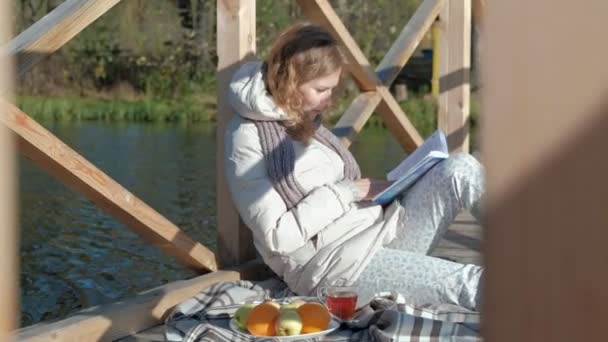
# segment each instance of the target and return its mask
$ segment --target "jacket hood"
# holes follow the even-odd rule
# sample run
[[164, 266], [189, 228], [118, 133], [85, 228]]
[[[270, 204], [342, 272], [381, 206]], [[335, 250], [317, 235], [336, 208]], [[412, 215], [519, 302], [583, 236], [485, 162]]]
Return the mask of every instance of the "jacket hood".
[[274, 101], [267, 91], [262, 76], [262, 62], [250, 62], [241, 66], [234, 75], [231, 81], [229, 89], [229, 101], [232, 106], [238, 113], [242, 117], [253, 120], [266, 121], [286, 120], [288, 118], [286, 113], [274, 103]]

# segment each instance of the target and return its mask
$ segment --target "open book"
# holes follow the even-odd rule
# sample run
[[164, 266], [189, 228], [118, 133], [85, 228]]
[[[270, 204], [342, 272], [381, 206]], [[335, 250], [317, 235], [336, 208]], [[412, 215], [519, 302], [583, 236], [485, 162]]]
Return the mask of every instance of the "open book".
[[448, 158], [449, 154], [445, 136], [442, 131], [437, 130], [419, 147], [415, 151], [409, 155], [395, 168], [387, 174], [387, 179], [394, 182], [387, 188], [372, 199], [377, 204], [385, 204], [390, 202], [397, 196], [414, 184], [420, 178], [436, 164], [440, 161]]

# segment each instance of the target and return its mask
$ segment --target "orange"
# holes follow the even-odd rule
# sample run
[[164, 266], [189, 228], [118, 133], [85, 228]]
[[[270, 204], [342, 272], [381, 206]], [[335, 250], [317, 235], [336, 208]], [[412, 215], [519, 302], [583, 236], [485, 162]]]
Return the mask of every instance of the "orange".
[[247, 317], [247, 321], [246, 323], [247, 329], [252, 335], [259, 336], [273, 336], [276, 334], [275, 329], [275, 319], [279, 316], [280, 312], [279, 308], [270, 302], [265, 302], [260, 304], [259, 304], [252, 309]]
[[330, 314], [326, 307], [322, 304], [314, 302], [309, 302], [304, 304], [303, 304], [297, 308], [297, 311], [300, 316], [302, 320], [302, 327], [301, 334], [312, 333], [322, 331], [327, 329], [331, 318]]

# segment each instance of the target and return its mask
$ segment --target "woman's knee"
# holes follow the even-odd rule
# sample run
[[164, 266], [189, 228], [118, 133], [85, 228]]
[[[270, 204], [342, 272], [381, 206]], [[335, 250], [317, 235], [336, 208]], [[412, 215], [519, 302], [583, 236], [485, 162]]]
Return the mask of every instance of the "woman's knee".
[[457, 153], [452, 155], [447, 159], [438, 165], [443, 175], [448, 178], [454, 178], [460, 180], [476, 182], [483, 181], [484, 173], [483, 167], [476, 158], [467, 153]]

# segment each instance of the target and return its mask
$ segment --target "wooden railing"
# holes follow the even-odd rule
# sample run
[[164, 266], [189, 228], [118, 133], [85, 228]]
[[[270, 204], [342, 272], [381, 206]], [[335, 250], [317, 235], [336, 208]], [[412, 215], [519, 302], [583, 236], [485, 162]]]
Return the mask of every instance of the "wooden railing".
[[331, 30], [345, 48], [349, 69], [361, 92], [337, 123], [335, 130], [348, 146], [376, 108], [384, 120], [386, 125], [405, 150], [409, 152], [421, 144], [422, 139], [388, 89], [414, 52], [420, 42], [438, 16], [442, 33], [439, 51], [433, 51], [441, 56], [440, 75], [441, 73], [438, 123], [439, 127], [448, 134], [451, 149], [468, 151], [469, 81], [470, 58], [471, 0], [448, 1], [444, 0], [425, 0], [413, 15], [376, 69], [374, 70], [327, 0], [296, 0], [307, 18]]
[[206, 248], [190, 239], [187, 235], [160, 214], [148, 206], [142, 201], [61, 141], [24, 113], [14, 106], [7, 103], [5, 108], [9, 109], [0, 115], [0, 121], [17, 135], [20, 152], [67, 186], [82, 193], [99, 207], [141, 236], [192, 269], [203, 271], [207, 270], [216, 271], [217, 267], [214, 254]]
[[[334, 33], [343, 46], [348, 62], [349, 71], [355, 80], [359, 88], [363, 93], [356, 98], [336, 126], [336, 130], [348, 145], [352, 137], [358, 133], [377, 106], [389, 129], [407, 151], [412, 151], [422, 143], [422, 138], [403, 112], [398, 104], [390, 93], [388, 88], [414, 50], [417, 44], [428, 29], [438, 12], [443, 2], [442, 0], [425, 1], [404, 29], [396, 43], [404, 43], [407, 38], [410, 44], [403, 49], [394, 45], [375, 72], [369, 62], [327, 0], [297, 0], [307, 18], [327, 28]], [[412, 37], [408, 34], [411, 29]]]
[[[190, 238], [176, 226], [108, 176], [24, 113], [14, 106], [7, 104], [8, 111], [0, 112], [0, 121], [18, 136], [19, 151], [67, 186], [80, 192], [113, 217], [124, 224], [145, 239], [190, 268], [199, 271], [214, 271], [218, 269], [215, 254], [204, 246]], [[114, 6], [120, 0], [67, 0], [43, 18], [15, 38], [3, 49], [3, 53], [18, 59], [18, 74], [22, 75], [37, 63], [61, 47], [77, 34]]]

